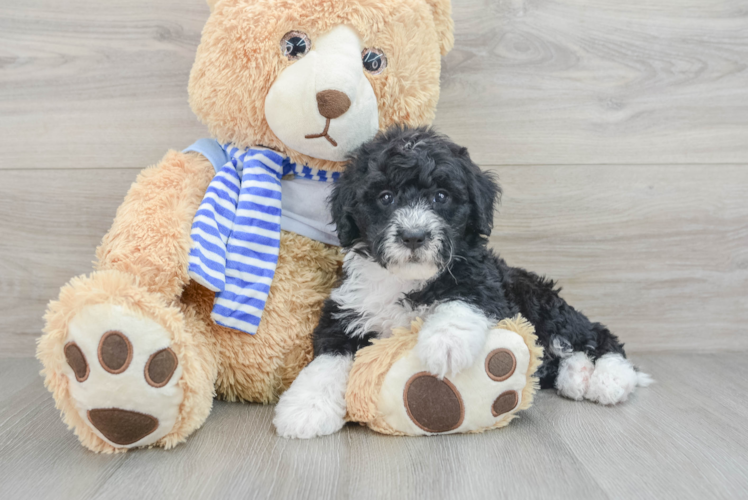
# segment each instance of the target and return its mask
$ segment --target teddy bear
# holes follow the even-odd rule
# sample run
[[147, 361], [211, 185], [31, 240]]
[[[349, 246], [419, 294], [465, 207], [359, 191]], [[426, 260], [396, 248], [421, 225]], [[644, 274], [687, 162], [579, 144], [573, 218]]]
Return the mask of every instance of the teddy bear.
[[441, 57], [454, 45], [449, 0], [208, 0], [210, 11], [189, 80], [189, 105], [213, 135], [182, 151], [169, 151], [159, 163], [140, 172], [97, 251], [94, 273], [73, 278], [49, 305], [37, 351], [47, 385], [64, 420], [88, 450], [110, 453], [145, 446], [175, 447], [203, 424], [209, 415], [215, 396], [228, 401], [273, 403], [312, 358], [311, 334], [319, 318], [321, 306], [336, 281], [342, 258], [325, 204], [331, 183], [343, 168], [347, 153], [392, 124], [425, 125], [432, 123], [438, 98]]

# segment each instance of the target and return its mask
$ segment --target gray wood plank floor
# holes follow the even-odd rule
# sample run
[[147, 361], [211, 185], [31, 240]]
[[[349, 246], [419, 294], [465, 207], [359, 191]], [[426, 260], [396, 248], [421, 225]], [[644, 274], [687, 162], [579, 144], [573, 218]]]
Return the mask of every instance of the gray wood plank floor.
[[93, 454], [83, 449], [60, 420], [50, 395], [44, 390], [34, 359], [0, 359], [0, 373], [5, 381], [0, 398], [0, 497], [7, 500], [46, 498], [74, 499], [189, 498], [348, 498], [365, 499], [518, 498], [645, 498], [668, 499], [745, 498], [748, 492], [748, 435], [743, 424], [748, 416], [748, 369], [744, 353], [706, 354], [659, 353], [633, 356], [633, 360], [653, 375], [658, 383], [637, 392], [627, 403], [611, 408], [565, 400], [548, 391], [541, 391], [535, 405], [507, 428], [478, 435], [439, 436], [430, 438], [396, 438], [378, 435], [354, 424], [335, 435], [308, 441], [285, 440], [275, 436], [271, 425], [272, 407], [217, 402], [206, 424], [185, 443], [172, 450], [151, 449], [110, 456]]

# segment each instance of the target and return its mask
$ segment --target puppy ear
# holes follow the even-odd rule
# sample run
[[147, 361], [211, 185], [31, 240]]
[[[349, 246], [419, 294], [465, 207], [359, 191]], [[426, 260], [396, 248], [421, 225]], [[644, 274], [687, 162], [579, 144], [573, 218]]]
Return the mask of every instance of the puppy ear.
[[336, 231], [342, 247], [345, 248], [352, 246], [355, 241], [360, 237], [360, 231], [353, 218], [352, 213], [355, 207], [356, 199], [355, 188], [348, 180], [346, 176], [342, 176], [338, 182], [334, 186], [329, 200], [333, 222], [336, 226]]
[[[471, 178], [468, 183], [468, 188], [470, 197], [471, 211], [470, 220], [468, 224], [468, 230], [479, 235], [490, 236], [493, 226], [493, 222], [495, 207], [500, 200], [501, 190], [493, 174], [489, 172], [484, 172], [467, 157], [467, 161], [471, 164]], [[464, 151], [466, 156], [468, 152]]]

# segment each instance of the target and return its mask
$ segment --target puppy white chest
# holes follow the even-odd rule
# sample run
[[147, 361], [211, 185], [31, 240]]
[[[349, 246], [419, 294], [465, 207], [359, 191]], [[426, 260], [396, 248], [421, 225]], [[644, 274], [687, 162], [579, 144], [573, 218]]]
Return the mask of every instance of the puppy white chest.
[[413, 308], [403, 300], [407, 293], [420, 289], [425, 285], [426, 280], [407, 280], [391, 273], [377, 264], [352, 252], [347, 255], [344, 265], [344, 269], [347, 275], [343, 284], [332, 292], [331, 297], [345, 312], [340, 315], [345, 317], [348, 322], [346, 333], [351, 336], [361, 336], [375, 331], [381, 339], [391, 336], [393, 328], [409, 327], [411, 322], [418, 317], [424, 318], [428, 313], [428, 308]]

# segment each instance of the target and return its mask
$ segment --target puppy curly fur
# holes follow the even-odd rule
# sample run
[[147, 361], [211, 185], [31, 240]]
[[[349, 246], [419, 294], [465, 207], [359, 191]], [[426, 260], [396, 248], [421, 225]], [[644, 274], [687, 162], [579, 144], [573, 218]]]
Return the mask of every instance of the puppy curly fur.
[[[546, 351], [538, 372], [541, 388], [555, 387], [559, 369], [574, 352], [584, 353], [593, 363], [600, 360], [593, 379], [602, 380], [585, 397], [605, 405], [624, 401], [636, 385], [647, 385], [648, 376], [638, 373], [626, 359], [623, 344], [603, 324], [593, 322], [562, 299], [554, 282], [523, 269], [510, 266], [486, 245], [493, 226], [494, 209], [501, 192], [495, 179], [472, 162], [466, 150], [428, 128], [395, 127], [381, 134], [354, 153], [331, 198], [333, 214], [341, 243], [351, 254], [346, 260], [344, 281], [327, 302], [314, 338], [315, 354], [351, 354], [383, 335], [388, 324], [374, 321], [376, 313], [365, 302], [354, 300], [348, 280], [358, 280], [356, 290], [374, 286], [369, 275], [359, 272], [367, 262], [389, 271], [391, 287], [402, 282], [401, 269], [410, 265], [433, 264], [436, 270], [433, 275], [409, 283], [390, 305], [403, 318], [428, 312], [448, 301], [460, 301], [496, 320], [521, 315], [534, 325], [540, 344]], [[423, 226], [424, 216], [412, 217], [413, 224], [419, 225], [424, 240], [421, 247], [405, 252], [405, 243], [391, 240], [392, 227], [400, 223], [402, 212], [427, 211], [440, 221], [436, 228]], [[438, 240], [437, 248], [424, 254], [421, 249], [428, 248], [429, 240]], [[392, 255], [410, 255], [410, 260], [394, 262]], [[365, 332], [357, 331], [362, 323], [370, 329]], [[391, 252], [392, 245], [400, 247], [398, 252]], [[614, 365], [611, 356], [622, 361]], [[574, 394], [569, 389], [561, 393]]]

